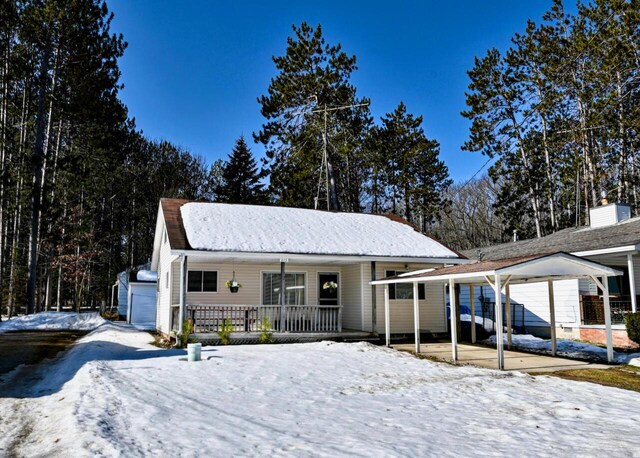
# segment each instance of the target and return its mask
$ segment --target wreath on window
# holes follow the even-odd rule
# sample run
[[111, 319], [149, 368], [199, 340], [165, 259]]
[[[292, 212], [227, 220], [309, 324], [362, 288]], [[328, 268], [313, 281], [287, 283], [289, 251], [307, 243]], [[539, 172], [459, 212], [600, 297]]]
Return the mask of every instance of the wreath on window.
[[329, 281], [323, 284], [323, 289], [325, 290], [329, 289], [330, 290], [334, 290], [338, 288], [337, 282]]

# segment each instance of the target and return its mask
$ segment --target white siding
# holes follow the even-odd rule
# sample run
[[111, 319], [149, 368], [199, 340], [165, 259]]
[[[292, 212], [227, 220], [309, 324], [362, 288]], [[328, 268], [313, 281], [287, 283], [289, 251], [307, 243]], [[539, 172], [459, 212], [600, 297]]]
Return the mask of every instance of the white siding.
[[342, 266], [340, 282], [341, 290], [341, 304], [343, 305], [342, 322], [343, 329], [349, 329], [360, 330], [364, 329], [362, 322], [362, 295], [361, 272], [361, 264], [353, 264], [355, 265]]
[[157, 301], [156, 318], [156, 326], [159, 331], [168, 334], [170, 333], [171, 319], [171, 306], [172, 280], [170, 275], [169, 284], [167, 284], [167, 278], [166, 274], [169, 270], [171, 266], [171, 254], [169, 242], [165, 242], [164, 233], [166, 229], [163, 222], [162, 228], [163, 232], [158, 265]]
[[[187, 304], [216, 304], [245, 305], [262, 304], [261, 284], [262, 280], [262, 272], [280, 272], [280, 263], [266, 264], [254, 264], [245, 262], [232, 264], [227, 262], [221, 263], [204, 262], [188, 257], [187, 266], [188, 270], [212, 270], [218, 272], [218, 292], [187, 292]], [[336, 272], [341, 273], [341, 266], [320, 266], [286, 263], [286, 272], [306, 273], [306, 304], [311, 305], [318, 305], [318, 287], [317, 276], [318, 272]], [[237, 293], [231, 293], [225, 285], [226, 281], [231, 280], [234, 270], [236, 279], [242, 286]], [[176, 262], [177, 273], [174, 283], [176, 293], [174, 297], [175, 303], [179, 303], [179, 264]], [[342, 280], [342, 290], [341, 294], [344, 295], [344, 289], [352, 287]]]
[[[421, 332], [441, 333], [447, 330], [446, 326], [444, 292], [444, 288], [442, 284], [431, 283], [426, 285], [426, 300], [420, 301], [420, 326]], [[390, 300], [390, 329], [392, 334], [403, 333], [414, 333], [413, 306], [413, 300]], [[376, 279], [384, 278], [386, 270], [410, 271], [438, 266], [425, 264], [402, 264], [376, 263]], [[377, 332], [381, 334], [385, 332], [384, 309], [384, 286], [378, 286], [376, 292]]]
[[[510, 286], [510, 292], [511, 300], [525, 307], [525, 326], [549, 326], [550, 313], [547, 282], [542, 283], [516, 284]], [[578, 325], [580, 320], [578, 280], [564, 280], [554, 282], [554, 293], [556, 317], [556, 323], [566, 325]], [[488, 285], [474, 287], [476, 310], [476, 314], [480, 317], [480, 298], [482, 294], [491, 302], [495, 301], [494, 289]], [[470, 302], [469, 298], [470, 290], [469, 285], [461, 285], [460, 296], [460, 304], [469, 306]], [[521, 320], [519, 308], [513, 320], [514, 324], [520, 324]], [[502, 302], [506, 296], [502, 293]]]

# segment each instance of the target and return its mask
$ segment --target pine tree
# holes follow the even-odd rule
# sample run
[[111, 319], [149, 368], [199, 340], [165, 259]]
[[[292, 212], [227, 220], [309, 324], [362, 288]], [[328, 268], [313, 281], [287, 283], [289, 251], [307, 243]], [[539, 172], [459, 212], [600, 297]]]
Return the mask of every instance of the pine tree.
[[221, 181], [215, 192], [218, 202], [232, 203], [255, 204], [264, 204], [268, 203], [267, 195], [264, 189], [264, 185], [259, 181], [264, 177], [264, 173], [258, 170], [257, 163], [247, 145], [243, 135], [236, 142], [227, 162], [222, 166]]
[[382, 125], [375, 130], [375, 139], [370, 141], [375, 153], [376, 170], [381, 170], [385, 172], [374, 175], [378, 181], [374, 188], [387, 188], [382, 192], [378, 190], [377, 201], [383, 196], [390, 201], [386, 207], [393, 213], [401, 215], [408, 220], [418, 224], [423, 231], [438, 215], [441, 207], [446, 203], [442, 194], [451, 183], [446, 165], [439, 158], [439, 142], [427, 138], [422, 127], [423, 118], [407, 112], [406, 105], [402, 101], [394, 111], [381, 119]]
[[[260, 96], [261, 113], [267, 119], [260, 131], [254, 135], [254, 139], [266, 147], [266, 161], [270, 174], [269, 188], [277, 204], [312, 208], [324, 182], [320, 178], [323, 159], [323, 134], [327, 132], [328, 173], [332, 181], [336, 183], [334, 199], [338, 201], [338, 207], [331, 210], [361, 211], [361, 192], [368, 175], [363, 159], [367, 154], [361, 147], [371, 122], [368, 108], [364, 106], [330, 112], [325, 119], [322, 109], [369, 102], [356, 97], [356, 89], [350, 82], [351, 75], [356, 69], [356, 57], [346, 54], [340, 45], [326, 44], [320, 24], [315, 29], [304, 21], [299, 27], [293, 26], [294, 36], [288, 39], [285, 55], [272, 58], [279, 74], [271, 80], [267, 95]], [[319, 197], [323, 199], [326, 194], [322, 192]]]

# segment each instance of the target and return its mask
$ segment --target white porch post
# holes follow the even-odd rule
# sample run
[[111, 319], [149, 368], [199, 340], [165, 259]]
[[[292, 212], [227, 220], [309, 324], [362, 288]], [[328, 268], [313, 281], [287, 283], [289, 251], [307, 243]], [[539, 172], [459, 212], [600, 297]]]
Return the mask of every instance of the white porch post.
[[507, 337], [507, 347], [510, 351], [512, 343], [512, 317], [510, 299], [510, 286], [507, 284], [505, 287], [505, 294], [506, 298], [505, 299], [506, 315]]
[[494, 282], [495, 306], [496, 334], [497, 355], [498, 361], [498, 370], [504, 370], [504, 353], [503, 330], [502, 310], [501, 291], [501, 282], [500, 275], [496, 274]]
[[627, 258], [627, 262], [629, 278], [630, 286], [629, 284], [630, 290], [632, 311], [634, 314], [637, 310], [637, 302], [635, 282], [635, 277], [633, 259], [633, 255], [628, 253]]
[[472, 284], [469, 285], [470, 293], [470, 302], [471, 324], [471, 342], [476, 344], [476, 331], [475, 310], [475, 302], [474, 298], [475, 292], [475, 286]]
[[548, 291], [550, 314], [550, 326], [551, 346], [551, 350], [552, 356], [556, 356], [557, 348], [556, 332], [555, 309], [554, 291], [553, 284], [553, 280], [548, 280]]
[[602, 277], [603, 295], [604, 309], [605, 319], [606, 335], [607, 355], [607, 359], [609, 363], [613, 362], [613, 350], [611, 316], [610, 303], [608, 277]]
[[450, 316], [451, 341], [452, 347], [452, 362], [456, 364], [458, 359], [457, 336], [457, 309], [455, 289], [455, 282], [453, 278], [449, 278]]
[[285, 262], [281, 259], [280, 266], [280, 322], [280, 332], [284, 332], [288, 330], [286, 322], [286, 275]]
[[420, 323], [419, 310], [418, 283], [413, 281], [413, 295], [414, 317], [414, 321], [415, 343], [415, 349], [416, 353], [420, 353]]
[[384, 288], [384, 308], [385, 322], [385, 326], [386, 346], [389, 347], [390, 345], [390, 321], [389, 298], [389, 285], [385, 283]]

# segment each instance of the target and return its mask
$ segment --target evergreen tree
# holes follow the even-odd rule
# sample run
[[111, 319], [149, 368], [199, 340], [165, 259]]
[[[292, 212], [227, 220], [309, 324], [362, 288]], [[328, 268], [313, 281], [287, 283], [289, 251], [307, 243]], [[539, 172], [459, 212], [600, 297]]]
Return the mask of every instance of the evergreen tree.
[[[357, 99], [355, 87], [349, 82], [352, 72], [356, 70], [356, 57], [349, 55], [342, 50], [341, 45], [326, 44], [320, 24], [315, 29], [304, 21], [299, 27], [293, 26], [294, 36], [288, 39], [285, 55], [272, 58], [279, 74], [269, 82], [268, 94], [260, 97], [261, 113], [267, 120], [260, 131], [254, 135], [254, 139], [266, 147], [266, 161], [270, 174], [269, 188], [278, 204], [313, 208], [317, 196], [324, 200], [325, 192], [318, 192], [325, 182], [321, 177], [323, 158], [323, 137], [326, 131], [327, 157], [327, 172], [335, 187], [330, 188], [336, 192], [330, 199], [338, 202], [331, 210], [362, 211], [362, 190], [368, 174], [364, 158], [367, 153], [361, 147], [371, 120], [368, 108], [363, 106], [328, 112], [326, 118], [323, 109], [366, 103], [367, 99]], [[325, 202], [320, 208], [326, 208]]]
[[263, 178], [264, 174], [258, 171], [257, 164], [242, 135], [236, 142], [227, 162], [222, 166], [221, 175], [221, 182], [215, 192], [216, 200], [220, 202], [231, 203], [256, 204], [266, 204], [268, 201], [264, 186], [260, 181]]
[[427, 138], [422, 127], [423, 117], [407, 113], [405, 104], [401, 102], [394, 111], [381, 119], [382, 125], [376, 129], [370, 144], [374, 151], [375, 157], [374, 161], [376, 172], [373, 176], [377, 181], [375, 188], [386, 188], [385, 192], [377, 190], [378, 211], [384, 208], [379, 201], [383, 198], [388, 200], [387, 209], [393, 213], [398, 214], [415, 223], [423, 230], [438, 216], [441, 208], [446, 202], [443, 197], [444, 192], [451, 183], [446, 165], [439, 158], [439, 142]]

